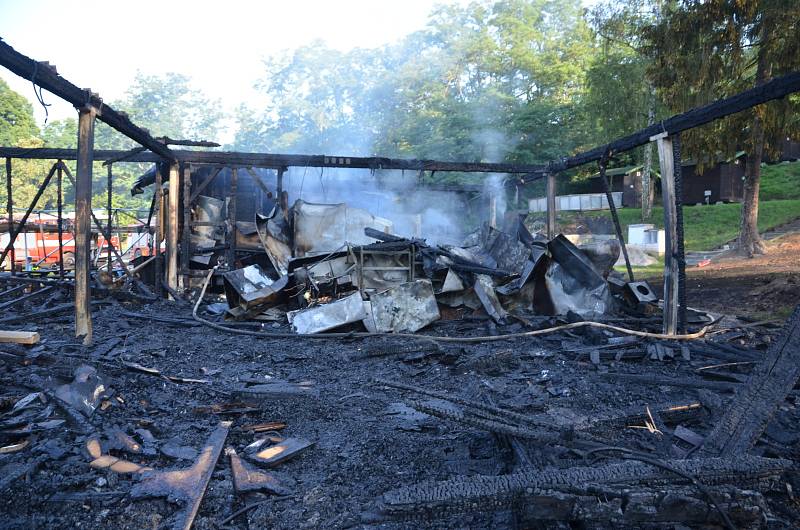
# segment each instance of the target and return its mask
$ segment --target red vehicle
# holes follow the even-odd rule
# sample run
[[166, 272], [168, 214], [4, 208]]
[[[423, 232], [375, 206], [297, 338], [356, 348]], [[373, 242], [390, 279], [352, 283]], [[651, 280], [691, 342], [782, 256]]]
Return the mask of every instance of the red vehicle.
[[[57, 266], [59, 259], [57, 232], [47, 231], [30, 231], [18, 235], [15, 241], [15, 263], [17, 268], [24, 269], [28, 264], [28, 258], [30, 258], [30, 266], [36, 268], [43, 268]], [[122, 241], [119, 235], [112, 235], [111, 242], [126, 262], [141, 256], [147, 256], [151, 254], [149, 246], [150, 236], [146, 233], [122, 234]], [[62, 236], [63, 240], [63, 253], [64, 265], [66, 269], [73, 269], [75, 264], [75, 242], [71, 232], [65, 231]], [[104, 236], [97, 234], [92, 245], [92, 262], [96, 264], [100, 260], [105, 260], [109, 248]], [[9, 233], [0, 234], [0, 248], [4, 248], [8, 245]]]

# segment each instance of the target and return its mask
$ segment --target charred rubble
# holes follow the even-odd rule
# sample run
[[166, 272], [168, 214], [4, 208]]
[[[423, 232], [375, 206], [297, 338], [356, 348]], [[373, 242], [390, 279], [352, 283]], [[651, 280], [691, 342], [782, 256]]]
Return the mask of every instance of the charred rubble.
[[[797, 528], [800, 517], [797, 468], [799, 436], [796, 386], [800, 375], [800, 305], [782, 326], [690, 310], [684, 297], [680, 193], [680, 133], [800, 90], [800, 73], [790, 73], [742, 93], [672, 117], [595, 149], [535, 166], [320, 155], [180, 151], [155, 138], [91, 93], [62, 78], [51, 64], [29, 58], [0, 41], [0, 63], [79, 108], [79, 149], [0, 148], [6, 158], [10, 239], [1, 262], [54, 174], [60, 183], [63, 163], [54, 164], [20, 224], [12, 218], [11, 158], [76, 159], [74, 277], [60, 267], [58, 278], [37, 274], [0, 274], [0, 515], [3, 528], [78, 527], [117, 528], [529, 528]], [[520, 219], [479, 230], [460, 246], [437, 245], [395, 233], [385, 220], [345, 204], [289, 203], [281, 182], [288, 167], [498, 173], [547, 181], [547, 238], [528, 232]], [[621, 248], [610, 242], [580, 247], [556, 232], [556, 174], [595, 161], [603, 175], [610, 157], [652, 141], [658, 142], [668, 241], [663, 302], [647, 283], [622, 278], [611, 271]], [[92, 212], [92, 166], [101, 156], [109, 165], [107, 210], [111, 210], [112, 163], [157, 162], [151, 213], [152, 254], [129, 267], [118, 253], [121, 277], [115, 277], [110, 247], [107, 271], [91, 270], [88, 249], [94, 228], [111, 237]], [[127, 152], [93, 152], [94, 119], [102, 120], [142, 146]], [[273, 206], [259, 209], [251, 200], [246, 220], [237, 205], [238, 173], [248, 171]], [[274, 198], [252, 167], [276, 172]]]
[[[663, 335], [660, 301], [647, 281], [629, 282], [613, 270], [620, 248], [613, 240], [579, 247], [561, 234], [550, 240], [530, 233], [518, 217], [499, 229], [484, 225], [460, 246], [438, 246], [392, 234], [369, 214], [348, 214], [346, 227], [337, 226], [336, 213], [347, 206], [297, 204], [305, 220], [290, 211], [256, 219], [260, 257], [227, 272], [218, 272], [212, 255], [194, 301], [151, 302], [116, 291], [100, 299], [96, 347], [61, 339], [73, 317], [61, 309], [64, 285], [49, 285], [48, 300], [18, 291], [2, 321], [20, 328], [12, 342], [0, 344], [4, 388], [0, 412], [0, 486], [5, 526], [15, 528], [89, 522], [118, 528], [265, 527], [550, 526], [667, 528], [676, 524], [715, 527], [792, 527], [799, 517], [794, 498], [798, 433], [793, 403], [800, 362], [797, 310], [779, 333], [767, 323], [755, 323], [689, 310], [684, 335]], [[317, 252], [298, 251], [300, 243], [318, 245]]]

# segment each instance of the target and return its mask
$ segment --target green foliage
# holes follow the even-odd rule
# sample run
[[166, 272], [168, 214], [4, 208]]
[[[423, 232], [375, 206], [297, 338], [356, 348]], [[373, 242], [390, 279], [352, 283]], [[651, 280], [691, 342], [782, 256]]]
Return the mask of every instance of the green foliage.
[[[648, 42], [646, 49], [653, 60], [648, 71], [661, 97], [672, 111], [681, 112], [751, 88], [758, 83], [800, 69], [800, 4], [794, 0], [685, 0], [668, 3], [660, 22], [643, 28], [643, 34]], [[795, 97], [775, 101], [737, 114], [685, 133], [684, 147], [686, 154], [702, 163], [715, 163], [719, 157], [728, 158], [741, 148], [752, 155], [756, 148], [752, 125], [755, 116], [761, 117], [765, 131], [765, 151], [775, 154], [779, 150], [781, 140], [788, 134], [800, 132], [800, 101]]]
[[32, 106], [25, 97], [11, 90], [5, 81], [0, 78], [0, 146], [16, 146], [21, 141], [27, 141], [38, 136], [39, 130], [35, 122]]
[[507, 0], [435, 7], [426, 28], [393, 45], [373, 50], [336, 51], [319, 42], [266, 60], [266, 75], [258, 87], [264, 95], [264, 109], [261, 113], [242, 107], [238, 113], [239, 128], [234, 147], [245, 150], [312, 153], [333, 152], [474, 161], [543, 162], [577, 148], [585, 130], [575, 109], [585, 89], [585, 72], [594, 47], [593, 36], [583, 18], [579, 1]]

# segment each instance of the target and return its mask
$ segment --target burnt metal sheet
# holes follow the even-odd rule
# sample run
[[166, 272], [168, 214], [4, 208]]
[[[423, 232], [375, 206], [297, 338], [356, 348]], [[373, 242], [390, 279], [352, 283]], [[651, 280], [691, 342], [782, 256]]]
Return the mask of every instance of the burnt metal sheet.
[[572, 311], [583, 317], [591, 317], [604, 314], [611, 309], [612, 300], [607, 282], [598, 272], [585, 254], [561, 234], [549, 241], [548, 247], [552, 259], [545, 274], [544, 279], [552, 306], [552, 311], [556, 314], [565, 314]]
[[364, 229], [368, 227], [383, 232], [391, 232], [393, 224], [388, 219], [380, 218], [363, 209], [350, 207], [346, 204], [317, 204], [298, 200], [293, 204], [294, 234], [294, 256], [302, 256], [334, 252], [340, 249], [346, 243], [357, 245], [373, 243], [373, 239], [364, 234]]
[[292, 492], [289, 489], [282, 485], [278, 479], [272, 474], [257, 469], [240, 458], [233, 448], [226, 448], [225, 453], [229, 458], [233, 479], [234, 488], [237, 493], [244, 493], [254, 491], [265, 491], [277, 495], [286, 495]]
[[432, 285], [429, 280], [422, 279], [401, 284], [381, 292], [372, 294], [370, 298], [375, 326], [378, 332], [415, 332], [435, 321], [441, 319]]
[[310, 334], [324, 332], [346, 324], [362, 321], [367, 316], [360, 291], [351, 295], [330, 303], [288, 313], [287, 315], [294, 331], [301, 334]]
[[198, 511], [212, 473], [221, 453], [232, 422], [223, 420], [210, 435], [198, 458], [192, 466], [188, 468], [169, 471], [146, 471], [142, 473], [143, 479], [131, 489], [131, 497], [167, 497], [169, 501], [185, 504], [185, 509], [177, 515], [173, 525], [174, 530], [189, 530]]
[[273, 280], [259, 265], [251, 265], [244, 268], [227, 272], [223, 276], [223, 281], [225, 293], [228, 304], [231, 309], [240, 308], [246, 311], [256, 310], [279, 303], [282, 298], [281, 292], [288, 284], [288, 276], [283, 276], [277, 280]]
[[110, 395], [111, 391], [105, 379], [99, 376], [95, 368], [87, 365], [81, 365], [75, 371], [75, 376], [73, 382], [59, 386], [54, 390], [55, 396], [82, 413], [86, 416], [90, 417], [102, 400]]
[[494, 284], [492, 280], [488, 275], [476, 274], [475, 277], [474, 290], [478, 298], [489, 316], [496, 322], [501, 324], [505, 323], [508, 314], [502, 306], [495, 292]]
[[306, 449], [315, 444], [313, 442], [299, 438], [289, 438], [275, 445], [269, 447], [249, 456], [253, 460], [268, 467], [274, 467], [296, 456]]
[[628, 282], [625, 286], [625, 292], [633, 301], [640, 303], [650, 303], [658, 301], [658, 296], [650, 284], [646, 281], [637, 281], [635, 282]]
[[276, 205], [272, 210], [269, 215], [266, 216], [256, 213], [255, 223], [257, 232], [265, 251], [276, 271], [284, 275], [288, 273], [289, 269], [289, 263], [292, 257], [291, 244], [291, 237], [290, 226], [288, 220], [288, 215]]
[[497, 268], [505, 270], [515, 274], [520, 274], [531, 255], [531, 251], [529, 247], [518, 239], [506, 233], [490, 228], [490, 233], [487, 243], [486, 250], [496, 263]]

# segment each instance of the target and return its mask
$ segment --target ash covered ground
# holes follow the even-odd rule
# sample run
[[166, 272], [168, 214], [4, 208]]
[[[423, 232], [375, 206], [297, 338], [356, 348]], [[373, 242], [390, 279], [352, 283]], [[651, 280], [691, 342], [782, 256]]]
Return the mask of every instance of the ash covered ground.
[[[423, 414], [411, 406], [421, 396], [375, 380], [406, 384], [484, 403], [563, 427], [697, 402], [701, 409], [677, 423], [701, 436], [707, 434], [737, 385], [744, 384], [753, 361], [700, 371], [738, 355], [744, 360], [764, 353], [778, 328], [766, 326], [738, 328], [690, 343], [658, 342], [668, 349], [657, 351], [647, 339], [615, 345], [608, 333], [586, 329], [480, 344], [439, 344], [426, 340], [376, 338], [347, 340], [265, 339], [231, 334], [194, 324], [189, 305], [165, 302], [140, 307], [116, 302], [95, 307], [95, 346], [85, 348], [72, 339], [72, 316], [51, 317], [14, 326], [41, 331], [42, 341], [33, 347], [2, 346], [3, 446], [27, 440], [26, 448], [0, 455], [3, 528], [171, 528], [182, 506], [163, 499], [135, 499], [129, 494], [142, 477], [90, 467], [86, 441], [97, 436], [105, 453], [158, 470], [190, 467], [209, 436], [224, 419], [233, 421], [225, 444], [247, 460], [246, 446], [263, 437], [302, 438], [315, 444], [271, 470], [284, 494], [235, 493], [228, 456], [220, 455], [194, 521], [194, 529], [217, 528], [231, 515], [252, 502], [265, 501], [224, 524], [230, 528], [469, 527], [615, 527], [620, 522], [589, 520], [582, 522], [532, 521], [513, 506], [476, 505], [463, 509], [386, 516], [384, 493], [421, 482], [484, 475], [503, 475], [530, 469], [554, 470], [619, 461], [613, 457], [591, 463], [567, 441], [543, 444]], [[20, 397], [70, 382], [80, 366], [93, 366], [113, 390], [81, 427], [59, 408], [36, 399], [22, 411], [10, 412]], [[593, 430], [592, 440], [667, 459], [676, 425], [656, 416], [652, 431], [646, 420]], [[779, 409], [751, 454], [795, 460], [799, 438], [795, 393]], [[750, 527], [796, 527], [799, 517], [792, 493], [797, 476], [789, 470], [760, 500], [764, 501]], [[439, 335], [494, 335], [531, 329], [520, 323], [499, 327], [485, 316], [433, 323], [425, 333]], [[305, 395], [247, 395], [238, 389], [276, 381], [295, 383], [314, 390]], [[676, 378], [687, 386], [615, 380], [609, 372]], [[108, 442], [117, 429], [130, 435], [145, 451], [128, 454]], [[253, 433], [246, 426], [275, 421], [287, 424], [281, 431]], [[656, 318], [636, 323], [640, 329], [659, 328]], [[176, 319], [175, 324], [131, 316], [131, 311], [158, 319]], [[555, 324], [553, 319], [539, 319], [535, 328]], [[177, 382], [161, 376], [199, 380], [208, 382]], [[60, 426], [47, 428], [53, 418], [66, 420]], [[141, 367], [158, 370], [161, 375], [142, 372]], [[660, 526], [655, 519], [640, 526]], [[282, 331], [267, 323], [267, 331]]]

